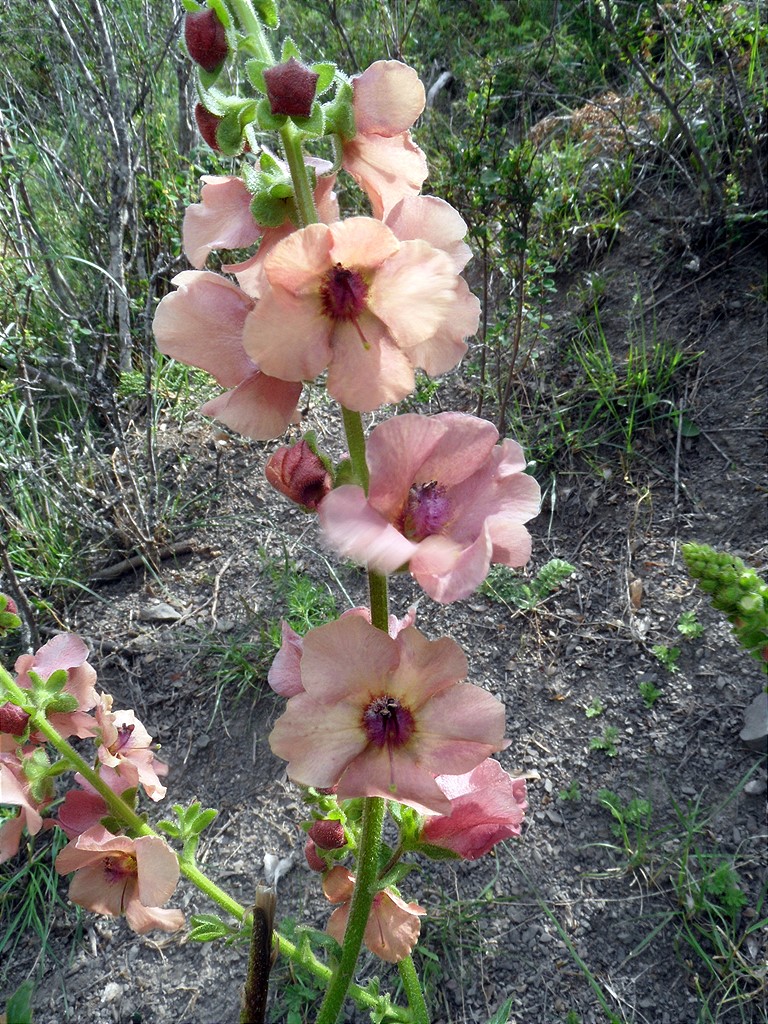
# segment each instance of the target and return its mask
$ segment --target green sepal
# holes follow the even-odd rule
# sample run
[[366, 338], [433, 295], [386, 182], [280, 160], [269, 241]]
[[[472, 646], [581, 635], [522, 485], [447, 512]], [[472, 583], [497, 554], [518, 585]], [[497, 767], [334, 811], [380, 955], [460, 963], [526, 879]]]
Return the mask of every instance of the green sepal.
[[224, 60], [216, 69], [209, 71], [199, 66], [196, 67], [200, 83], [203, 89], [207, 91], [211, 89], [219, 78], [224, 67]]
[[191, 917], [191, 927], [188, 937], [191, 941], [208, 942], [231, 936], [235, 930], [224, 922], [217, 914], [196, 914]]
[[337, 72], [337, 67], [334, 63], [326, 62], [310, 65], [310, 70], [318, 75], [318, 80], [316, 84], [315, 96], [320, 96], [332, 85]]
[[45, 709], [48, 714], [59, 713], [71, 713], [79, 709], [79, 701], [73, 694], [61, 693], [59, 695], [52, 696]]
[[278, 8], [276, 0], [254, 0], [254, 6], [259, 17], [266, 27], [273, 30], [279, 27], [279, 19]]
[[187, 13], [198, 13], [205, 9], [205, 5], [195, 2], [195, 0], [182, 0], [182, 5]]
[[461, 859], [459, 854], [451, 850], [426, 843], [420, 843], [412, 849], [421, 854], [434, 860], [454, 860]]
[[13, 630], [21, 627], [21, 619], [17, 614], [4, 610], [8, 607], [9, 598], [4, 594], [0, 592], [0, 637]]
[[291, 118], [294, 124], [304, 132], [308, 136], [319, 138], [326, 134], [325, 119], [324, 111], [322, 105], [316, 101], [313, 101], [309, 117], [299, 117], [295, 116]]
[[216, 140], [222, 153], [227, 156], [237, 156], [242, 152], [244, 144], [243, 133], [246, 125], [254, 119], [256, 105], [250, 101], [246, 103], [241, 103], [235, 108], [229, 110], [224, 115], [216, 130]]
[[282, 226], [288, 220], [294, 221], [288, 206], [289, 200], [275, 199], [266, 192], [254, 196], [251, 201], [250, 210], [255, 221], [261, 226], [274, 228]]
[[413, 808], [392, 801], [389, 805], [389, 812], [397, 825], [400, 833], [400, 842], [405, 848], [410, 850], [418, 844], [423, 821], [423, 817]]
[[279, 131], [284, 127], [288, 119], [286, 115], [276, 115], [272, 113], [269, 101], [265, 96], [258, 101], [256, 108], [256, 119], [259, 125], [260, 129], [266, 132]]
[[214, 10], [219, 20], [222, 24], [225, 30], [229, 30], [233, 25], [232, 17], [227, 6], [223, 0], [207, 0], [207, 5], [210, 9]]
[[280, 63], [285, 63], [292, 57], [301, 63], [303, 63], [300, 50], [298, 46], [290, 36], [286, 36], [283, 42], [281, 52], [281, 59]]
[[358, 486], [363, 486], [355, 471], [350, 459], [346, 458], [340, 461], [335, 470], [334, 477], [336, 487], [346, 484], [350, 484]]
[[253, 58], [247, 61], [245, 65], [245, 69], [249, 80], [255, 89], [264, 95], [268, 94], [266, 84], [264, 78], [264, 70], [272, 66], [264, 60]]
[[50, 774], [51, 768], [51, 763], [44, 749], [39, 747], [29, 755], [24, 757], [22, 761], [22, 771], [29, 784], [31, 794], [36, 802], [41, 802], [53, 795], [53, 781]]
[[395, 889], [404, 878], [412, 871], [418, 867], [414, 862], [407, 862], [399, 861], [377, 882], [381, 889], [390, 888]]
[[324, 105], [326, 132], [330, 134], [337, 134], [345, 141], [349, 141], [354, 138], [357, 133], [352, 102], [354, 94], [352, 85], [344, 80], [340, 80], [337, 75], [338, 86], [334, 98]]

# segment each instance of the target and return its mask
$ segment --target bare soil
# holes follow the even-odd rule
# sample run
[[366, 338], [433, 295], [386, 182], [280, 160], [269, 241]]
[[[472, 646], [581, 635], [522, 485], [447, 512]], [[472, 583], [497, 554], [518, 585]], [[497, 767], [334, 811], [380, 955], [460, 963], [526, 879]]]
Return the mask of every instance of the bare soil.
[[[761, 569], [766, 565], [766, 373], [765, 268], [758, 243], [743, 242], [713, 249], [689, 231], [684, 240], [672, 217], [638, 215], [598, 260], [561, 274], [546, 357], [565, 374], [579, 282], [596, 269], [608, 280], [600, 311], [609, 345], [618, 358], [624, 353], [634, 294], [639, 293], [657, 336], [702, 355], [680, 378], [678, 397], [700, 434], [682, 438], [673, 420], [639, 434], [631, 460], [606, 447], [590, 465], [575, 453], [541, 477], [545, 506], [534, 524], [533, 573], [554, 556], [577, 566], [572, 579], [532, 612], [519, 612], [480, 594], [449, 608], [420, 601], [417, 624], [429, 636], [452, 635], [468, 653], [472, 680], [503, 698], [512, 745], [499, 757], [505, 769], [527, 773], [530, 809], [523, 837], [475, 863], [427, 864], [403, 883], [403, 895], [428, 909], [416, 962], [428, 979], [435, 1024], [482, 1024], [510, 996], [513, 1024], [558, 1024], [607, 1020], [578, 956], [621, 1021], [660, 1024], [766, 1021], [766, 934], [751, 936], [740, 948], [749, 1001], [719, 985], [678, 933], [685, 911], [675, 886], [684, 819], [695, 821], [701, 855], [737, 858], [740, 886], [748, 897], [735, 926], [740, 936], [760, 912], [766, 884], [765, 758], [739, 741], [743, 712], [764, 684], [759, 665], [746, 657], [685, 572], [679, 546], [693, 539], [728, 548]], [[280, 613], [263, 564], [289, 558], [331, 588], [339, 609], [365, 602], [363, 574], [351, 566], [328, 569], [315, 522], [267, 490], [262, 465], [273, 447], [233, 438], [224, 443], [195, 415], [179, 429], [169, 419], [161, 435], [166, 477], [182, 496], [202, 495], [203, 518], [189, 535], [195, 550], [149, 575], [137, 572], [94, 586], [99, 598], [79, 602], [65, 625], [87, 637], [103, 687], [143, 719], [170, 765], [168, 805], [199, 800], [221, 812], [201, 843], [201, 861], [239, 900], [250, 901], [267, 853], [293, 861], [278, 885], [278, 914], [322, 930], [329, 914], [316, 876], [303, 863], [300, 796], [266, 742], [282, 703], [263, 683], [235, 703], [233, 688], [216, 691], [214, 676], [228, 644], [257, 639], [261, 624]], [[84, 916], [81, 938], [73, 944], [73, 920], [59, 922], [35, 999], [36, 1023], [234, 1024], [246, 959], [244, 947], [190, 943], [182, 935], [137, 937], [120, 921]], [[633, 872], [597, 796], [606, 787], [626, 802], [639, 796], [652, 802], [647, 848]], [[280, 963], [273, 975], [273, 1022], [313, 1020], [312, 1002], [289, 1018], [286, 993], [291, 973]], [[398, 577], [392, 587], [392, 610], [400, 615], [419, 594], [409, 578]], [[338, 453], [337, 427], [322, 405], [307, 420]], [[707, 630], [700, 640], [683, 639], [675, 625], [684, 611], [694, 611]], [[669, 672], [650, 651], [657, 644], [680, 647], [679, 672]], [[183, 883], [173, 903], [189, 913], [212, 909]], [[161, 600], [181, 613], [174, 622], [145, 622], [141, 614]], [[10, 990], [32, 967], [37, 951], [30, 943], [10, 971]], [[614, 757], [589, 746], [608, 726], [619, 730]], [[662, 694], [649, 709], [637, 689], [641, 681], [654, 682]], [[439, 393], [457, 396], [469, 412], [470, 401], [455, 379]], [[381, 964], [367, 958], [360, 977], [381, 974]], [[542, 392], [538, 416], [547, 417], [548, 396]], [[350, 1008], [347, 1020], [368, 1019]]]

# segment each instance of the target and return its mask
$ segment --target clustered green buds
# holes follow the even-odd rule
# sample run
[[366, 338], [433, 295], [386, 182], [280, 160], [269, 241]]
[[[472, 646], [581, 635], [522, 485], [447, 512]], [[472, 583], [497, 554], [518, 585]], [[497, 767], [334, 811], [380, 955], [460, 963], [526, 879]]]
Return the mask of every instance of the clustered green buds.
[[768, 585], [738, 557], [702, 544], [690, 543], [682, 546], [682, 554], [689, 572], [704, 592], [708, 594], [715, 608], [725, 613], [732, 625], [739, 643], [754, 657], [764, 662], [764, 670], [768, 673]]

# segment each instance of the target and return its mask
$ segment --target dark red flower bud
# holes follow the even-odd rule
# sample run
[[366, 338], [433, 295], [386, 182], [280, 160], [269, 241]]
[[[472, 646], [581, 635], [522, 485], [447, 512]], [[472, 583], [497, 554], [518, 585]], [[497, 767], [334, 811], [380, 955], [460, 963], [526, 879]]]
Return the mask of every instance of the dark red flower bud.
[[309, 117], [315, 96], [318, 75], [292, 56], [288, 61], [265, 70], [263, 74], [267, 90], [267, 95], [273, 115], [284, 115], [294, 117]]
[[207, 72], [215, 72], [228, 56], [228, 48], [225, 30], [215, 11], [211, 9], [207, 9], [187, 14], [185, 20], [185, 41], [190, 57]]
[[18, 614], [18, 607], [13, 599], [4, 595], [0, 595], [1, 596], [5, 597], [5, 603], [4, 607], [0, 606], [0, 610], [4, 611], [11, 614]]
[[336, 819], [324, 819], [315, 822], [307, 834], [319, 849], [328, 850], [339, 849], [347, 845], [342, 822]]
[[214, 150], [218, 152], [220, 149], [216, 137], [216, 132], [221, 118], [207, 110], [202, 104], [197, 103], [194, 109], [194, 114], [198, 129], [204, 141]]
[[317, 853], [315, 843], [310, 839], [308, 839], [305, 848], [305, 857], [310, 868], [315, 871], [326, 872], [327, 866]]
[[30, 715], [12, 703], [5, 703], [0, 708], [0, 733], [5, 733], [14, 736], [21, 736], [26, 727]]
[[308, 510], [315, 510], [332, 487], [332, 478], [323, 462], [306, 441], [302, 440], [293, 446], [280, 448], [269, 459], [265, 468], [265, 474], [270, 484], [281, 493]]

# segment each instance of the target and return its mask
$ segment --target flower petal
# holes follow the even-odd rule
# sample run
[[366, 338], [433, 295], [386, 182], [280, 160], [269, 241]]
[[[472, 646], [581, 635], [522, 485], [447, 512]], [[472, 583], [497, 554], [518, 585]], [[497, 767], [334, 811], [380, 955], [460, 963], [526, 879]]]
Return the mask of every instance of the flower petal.
[[414, 69], [403, 63], [391, 60], [373, 62], [361, 75], [353, 77], [353, 105], [357, 134], [376, 134], [386, 136], [395, 135], [410, 128], [424, 110], [426, 99], [424, 87]]
[[332, 355], [330, 343], [333, 326], [321, 313], [319, 296], [296, 296], [279, 286], [274, 286], [264, 296], [246, 319], [243, 331], [242, 342], [246, 351], [265, 374], [285, 380], [297, 381], [314, 379], [328, 364]]
[[434, 600], [445, 604], [468, 597], [486, 578], [490, 565], [492, 546], [487, 531], [483, 529], [474, 542], [465, 548], [449, 538], [437, 535], [425, 538], [419, 545], [409, 564], [410, 571], [419, 584]]
[[407, 347], [426, 342], [440, 329], [453, 305], [458, 279], [449, 257], [443, 252], [419, 240], [402, 242], [398, 252], [383, 263], [373, 279], [367, 298], [368, 308], [386, 324], [400, 347]]
[[368, 741], [362, 728], [360, 710], [345, 702], [333, 705], [321, 704], [305, 692], [290, 698], [282, 716], [278, 719], [269, 736], [269, 742], [273, 752], [288, 762], [287, 771], [288, 777], [299, 784], [321, 788], [328, 788], [336, 784], [345, 766], [360, 753]]
[[288, 382], [266, 375], [256, 369], [233, 389], [204, 404], [200, 410], [203, 414], [217, 419], [233, 430], [244, 436], [259, 440], [270, 440], [281, 436], [296, 417], [297, 405], [302, 389], [301, 382]]
[[161, 906], [167, 902], [175, 890], [179, 877], [179, 864], [175, 853], [161, 837], [141, 836], [135, 840], [135, 849], [138, 873], [138, 892], [141, 903], [146, 907]]
[[467, 233], [467, 226], [460, 214], [448, 203], [436, 197], [428, 196], [406, 196], [397, 203], [386, 216], [385, 222], [399, 240], [422, 239], [434, 247], [447, 253], [451, 259], [456, 273], [460, 273], [472, 256], [472, 250], [463, 240]]
[[407, 396], [414, 388], [414, 370], [408, 355], [401, 351], [384, 325], [375, 317], [364, 310], [358, 325], [366, 340], [367, 347], [364, 346], [355, 326], [348, 322], [338, 322], [332, 337], [332, 356], [330, 362], [327, 381], [328, 393], [347, 408], [357, 412], [372, 411], [382, 405], [398, 402]]
[[345, 485], [332, 491], [322, 502], [318, 511], [321, 528], [328, 543], [343, 557], [349, 558], [378, 572], [387, 573], [393, 572], [408, 561], [418, 548], [384, 519], [370, 506], [361, 487]]
[[223, 277], [209, 272], [185, 271], [175, 277], [172, 282], [179, 290], [164, 297], [157, 308], [153, 325], [158, 350], [183, 363], [201, 368], [211, 374], [224, 387], [234, 387], [258, 368], [243, 350], [243, 329], [246, 318], [253, 304], [251, 299], [237, 286]]
[[239, 177], [217, 176], [202, 176], [201, 203], [189, 205], [185, 214], [182, 233], [184, 251], [191, 264], [198, 269], [203, 267], [210, 252], [216, 249], [235, 249], [250, 246], [259, 238], [262, 230], [252, 217], [250, 206], [252, 197], [245, 184]]
[[404, 132], [391, 138], [378, 135], [358, 135], [348, 143], [344, 144], [342, 165], [369, 197], [373, 216], [381, 220], [401, 198], [418, 193], [428, 174], [428, 167], [425, 154], [412, 140], [409, 132]]

